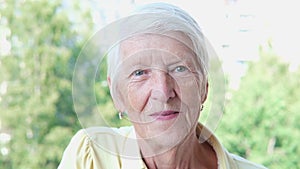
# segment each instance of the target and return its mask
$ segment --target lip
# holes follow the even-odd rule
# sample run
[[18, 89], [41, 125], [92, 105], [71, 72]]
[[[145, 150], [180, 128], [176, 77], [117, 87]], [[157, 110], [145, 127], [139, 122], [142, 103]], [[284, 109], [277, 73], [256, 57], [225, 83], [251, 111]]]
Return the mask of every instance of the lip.
[[157, 120], [163, 121], [170, 120], [176, 118], [179, 114], [179, 112], [177, 111], [167, 110], [169, 111], [164, 111], [158, 112], [151, 114], [150, 115], [150, 116], [155, 118]]

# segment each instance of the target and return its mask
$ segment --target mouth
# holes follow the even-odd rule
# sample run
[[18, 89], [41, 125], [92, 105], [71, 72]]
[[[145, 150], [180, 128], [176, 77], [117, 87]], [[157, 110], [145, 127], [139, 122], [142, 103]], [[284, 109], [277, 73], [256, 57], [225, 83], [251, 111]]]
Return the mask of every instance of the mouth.
[[170, 120], [176, 118], [179, 114], [179, 112], [178, 111], [174, 111], [168, 110], [169, 111], [165, 111], [157, 112], [149, 115], [152, 117], [156, 119], [157, 120], [163, 121]]

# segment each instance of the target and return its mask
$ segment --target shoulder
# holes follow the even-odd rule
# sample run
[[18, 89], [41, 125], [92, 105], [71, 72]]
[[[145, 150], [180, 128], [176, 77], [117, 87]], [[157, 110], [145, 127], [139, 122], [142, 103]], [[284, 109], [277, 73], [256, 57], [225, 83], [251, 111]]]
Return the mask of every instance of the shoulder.
[[99, 135], [103, 136], [108, 135], [113, 135], [120, 134], [125, 136], [129, 134], [133, 129], [133, 127], [131, 126], [127, 126], [125, 127], [118, 128], [102, 127], [93, 127], [82, 129], [77, 132], [74, 137], [78, 136], [76, 135], [82, 136], [95, 137]]
[[[91, 148], [103, 148], [103, 150], [108, 147], [112, 147], [120, 145], [119, 142], [124, 142], [129, 136], [132, 133], [133, 127], [110, 128], [108, 127], [89, 127], [91, 128], [87, 128], [79, 130], [72, 138], [66, 150], [70, 147], [72, 147], [73, 151], [74, 149], [78, 149], [77, 151], [84, 149]], [[114, 143], [114, 145], [111, 144]]]
[[[103, 166], [110, 165], [108, 166], [114, 165], [118, 165], [118, 157], [122, 150], [124, 144], [131, 134], [133, 130], [133, 127], [112, 128], [104, 127], [92, 127], [90, 128], [82, 129], [77, 132], [72, 138], [69, 144], [65, 150], [60, 164], [58, 169], [67, 168], [88, 168], [96, 165], [100, 168], [106, 168]], [[114, 168], [118, 168], [117, 166]]]
[[80, 139], [79, 140], [83, 138], [93, 142], [93, 143], [98, 144], [102, 142], [103, 142], [103, 140], [115, 139], [118, 140], [127, 138], [131, 135], [133, 131], [133, 127], [132, 126], [128, 126], [128, 127], [115, 128], [103, 127], [92, 127], [84, 129], [79, 130], [75, 135], [75, 136], [72, 138], [76, 140]]
[[251, 161], [247, 160], [246, 159], [241, 157], [234, 154], [229, 153], [229, 155], [233, 162], [234, 162], [238, 169], [267, 169], [267, 168], [259, 164], [257, 164]]

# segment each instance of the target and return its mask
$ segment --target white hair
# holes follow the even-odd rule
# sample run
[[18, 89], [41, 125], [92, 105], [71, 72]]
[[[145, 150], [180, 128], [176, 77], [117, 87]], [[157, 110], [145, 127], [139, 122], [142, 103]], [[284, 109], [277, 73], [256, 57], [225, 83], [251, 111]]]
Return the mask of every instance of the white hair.
[[[127, 37], [138, 34], [147, 33], [151, 33], [164, 34], [170, 32], [180, 32], [187, 36], [191, 41], [193, 46], [191, 48], [195, 53], [197, 57], [198, 62], [204, 76], [207, 77], [208, 71], [208, 56], [206, 47], [205, 42], [205, 38], [199, 26], [195, 20], [186, 12], [178, 7], [170, 4], [164, 3], [154, 3], [139, 7], [133, 12], [132, 16], [141, 16], [132, 19], [135, 21], [126, 22], [122, 23], [121, 32], [130, 32]], [[117, 69], [120, 57], [120, 41], [107, 53], [108, 59], [107, 57], [108, 70], [107, 72], [109, 77], [113, 77], [113, 72]]]

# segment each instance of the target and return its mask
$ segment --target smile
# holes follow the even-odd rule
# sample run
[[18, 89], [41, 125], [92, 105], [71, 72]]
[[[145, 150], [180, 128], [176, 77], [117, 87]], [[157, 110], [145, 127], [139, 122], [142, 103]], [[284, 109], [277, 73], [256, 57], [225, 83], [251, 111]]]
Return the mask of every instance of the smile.
[[156, 118], [154, 119], [164, 121], [166, 120], [170, 120], [176, 118], [179, 114], [179, 112], [177, 111], [163, 111], [161, 112], [157, 112], [150, 115], [150, 116]]

